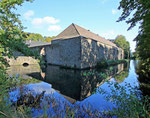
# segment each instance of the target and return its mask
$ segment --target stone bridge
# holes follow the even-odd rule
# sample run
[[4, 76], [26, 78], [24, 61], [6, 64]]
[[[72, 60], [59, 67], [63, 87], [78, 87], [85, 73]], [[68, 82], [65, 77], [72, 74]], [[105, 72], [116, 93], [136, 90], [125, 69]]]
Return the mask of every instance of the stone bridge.
[[[33, 57], [27, 56], [25, 56], [21, 53], [17, 51], [14, 51], [13, 55], [17, 58], [16, 59], [14, 58], [7, 58], [6, 56], [6, 58], [8, 61], [9, 65], [21, 65], [25, 66], [32, 65], [36, 65], [38, 64], [38, 60]], [[35, 50], [38, 51], [39, 54], [43, 56], [45, 56], [45, 49], [46, 47], [51, 45], [52, 44], [48, 43], [37, 41], [39, 42], [31, 41], [26, 41], [26, 43], [31, 50]]]
[[23, 65], [24, 66], [33, 65], [37, 64], [36, 65], [38, 64], [38, 60], [34, 59], [33, 57], [23, 56], [19, 56], [15, 59], [16, 58], [9, 58], [11, 59], [7, 58], [6, 58], [8, 61], [9, 65]]

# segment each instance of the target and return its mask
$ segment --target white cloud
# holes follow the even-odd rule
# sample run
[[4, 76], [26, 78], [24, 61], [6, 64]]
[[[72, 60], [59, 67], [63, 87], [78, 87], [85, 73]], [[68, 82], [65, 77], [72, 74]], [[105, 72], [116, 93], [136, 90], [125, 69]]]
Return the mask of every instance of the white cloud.
[[48, 27], [48, 31], [54, 31], [55, 32], [61, 30], [61, 27], [58, 25], [53, 25]]
[[32, 23], [31, 21], [32, 25], [34, 25], [36, 27], [42, 27], [44, 25], [51, 24], [55, 24], [61, 21], [53, 17], [47, 16], [46, 17], [40, 18], [36, 18], [32, 19]]
[[43, 18], [43, 22], [51, 24], [55, 24], [61, 21], [57, 19], [53, 18], [55, 17], [50, 17], [48, 16]]
[[104, 33], [101, 33], [100, 35], [105, 38], [108, 39], [113, 39], [116, 35], [114, 31], [115, 30], [110, 30]]
[[42, 25], [43, 21], [42, 18], [36, 18], [32, 19], [32, 23], [31, 21], [32, 25]]
[[105, 3], [109, 0], [100, 0], [103, 5]]
[[118, 11], [114, 9], [112, 9], [112, 14], [117, 14]]
[[32, 10], [30, 10], [25, 13], [23, 15], [25, 19], [30, 20], [31, 18], [30, 17], [34, 15], [34, 11]]

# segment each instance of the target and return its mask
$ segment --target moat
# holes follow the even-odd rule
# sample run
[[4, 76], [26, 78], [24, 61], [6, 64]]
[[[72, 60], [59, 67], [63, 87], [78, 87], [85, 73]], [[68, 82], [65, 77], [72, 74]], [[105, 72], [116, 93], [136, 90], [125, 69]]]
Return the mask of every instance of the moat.
[[[128, 83], [133, 87], [139, 90], [140, 90], [139, 82], [138, 81], [138, 76], [136, 73], [136, 69], [137, 61], [135, 61], [131, 60], [130, 63], [125, 63], [119, 64], [115, 66], [109, 67], [108, 69], [96, 70], [98, 69], [80, 70], [65, 69], [58, 66], [54, 66], [48, 65], [47, 66], [45, 70], [41, 70], [39, 66], [37, 65], [30, 65], [26, 67], [20, 66], [13, 66], [9, 67], [8, 72], [10, 76], [14, 76], [18, 77], [21, 76], [22, 78], [29, 79], [35, 78], [40, 81], [31, 83], [33, 82], [32, 81], [23, 86], [28, 90], [31, 91], [34, 95], [39, 94], [45, 91], [45, 96], [53, 96], [61, 101], [64, 101], [71, 105], [75, 105], [77, 104], [84, 105], [91, 104], [93, 108], [101, 111], [104, 110], [110, 109], [114, 106], [111, 102], [107, 101], [103, 94], [98, 93], [99, 89], [103, 89], [108, 92], [110, 92], [113, 85], [111, 85], [107, 82], [114, 83], [119, 83], [120, 86], [125, 86], [127, 82]], [[17, 98], [21, 92], [20, 87], [16, 87], [11, 93], [10, 91], [10, 98], [13, 101], [17, 100]], [[105, 77], [105, 80], [100, 78]], [[140, 91], [138, 92], [141, 93]]]

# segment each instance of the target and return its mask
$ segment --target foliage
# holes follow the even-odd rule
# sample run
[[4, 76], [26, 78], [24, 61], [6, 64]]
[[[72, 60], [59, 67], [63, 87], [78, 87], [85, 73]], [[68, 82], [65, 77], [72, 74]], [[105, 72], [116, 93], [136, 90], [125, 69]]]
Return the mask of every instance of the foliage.
[[27, 45], [24, 44], [23, 39], [22, 32], [23, 28], [21, 24], [21, 22], [18, 18], [19, 15], [14, 13], [14, 10], [16, 10], [16, 7], [21, 5], [24, 1], [31, 1], [29, 0], [12, 0], [6, 1], [8, 0], [4, 0], [0, 1], [0, 55], [0, 60], [2, 60], [3, 56], [6, 56], [11, 57], [14, 50], [20, 51], [21, 52], [27, 55], [32, 55], [33, 51], [32, 53], [28, 48]]
[[145, 61], [140, 61], [137, 68], [137, 73], [140, 73], [140, 75], [139, 80], [142, 81], [140, 79], [143, 79], [143, 82], [147, 83], [145, 84], [150, 84], [150, 59], [149, 58], [144, 62]]
[[99, 68], [103, 68], [108, 67], [108, 64], [106, 59], [100, 59], [102, 60], [98, 61], [96, 67]]
[[55, 38], [55, 36], [51, 36], [53, 37], [45, 37], [46, 42], [51, 42], [51, 40]]
[[122, 71], [122, 72], [118, 74], [114, 77], [117, 82], [118, 83], [119, 83], [123, 82], [126, 77], [128, 77], [129, 72], [126, 70]]
[[130, 45], [128, 41], [126, 41], [126, 38], [124, 36], [120, 35], [118, 35], [115, 39], [114, 43], [119, 47], [123, 49], [124, 51], [125, 60], [126, 59], [128, 59], [130, 54]]
[[90, 104], [86, 105], [81, 105], [77, 104], [71, 105], [65, 101], [61, 102], [60, 99], [57, 99], [53, 96], [46, 96], [45, 98], [47, 103], [49, 104], [44, 104], [43, 107], [43, 111], [44, 111], [42, 115], [41, 113], [41, 117], [46, 116], [44, 117], [49, 117], [53, 118], [57, 117], [66, 118], [90, 118], [88, 117], [93, 118], [105, 118], [105, 117], [109, 118], [105, 112], [100, 112], [92, 107]]
[[136, 51], [140, 60], [142, 60], [142, 68], [139, 70], [141, 70], [139, 74], [142, 75], [146, 74], [146, 79], [150, 77], [147, 77], [148, 73], [150, 73], [150, 19], [150, 1], [148, 0], [122, 0], [120, 3], [119, 9], [122, 9], [122, 14], [118, 21], [121, 21], [126, 20], [127, 23], [131, 25], [130, 26], [128, 29], [129, 30], [138, 24], [140, 25], [139, 27], [139, 31], [138, 36], [133, 40], [135, 40], [137, 45], [136, 47]]
[[125, 63], [129, 61], [127, 59], [115, 60], [111, 60], [101, 59], [101, 60], [97, 62], [96, 68], [100, 68], [98, 69], [103, 68], [105, 68], [109, 66], [116, 65], [121, 63]]
[[38, 41], [45, 42], [46, 41], [41, 34], [35, 33], [31, 33], [23, 32], [23, 36], [25, 39], [26, 40]]
[[44, 42], [51, 42], [51, 40], [55, 38], [55, 36], [49, 37], [45, 37], [44, 35], [44, 38], [41, 34], [35, 33], [22, 32], [24, 33], [22, 34], [25, 40], [39, 41]]
[[15, 118], [13, 117], [18, 118], [23, 117], [28, 118], [30, 114], [28, 113], [31, 112], [31, 108], [27, 107], [22, 107], [24, 106], [17, 107], [17, 111], [15, 107], [12, 107], [11, 103], [9, 103], [9, 99], [8, 101], [9, 96], [8, 92], [12, 91], [15, 88], [19, 86], [25, 85], [31, 83], [35, 83], [40, 82], [40, 81], [33, 78], [23, 79], [21, 77], [15, 78], [17, 77], [8, 77], [6, 74], [3, 76], [0, 75], [0, 117], [3, 118], [4, 117]]
[[[6, 102], [8, 91], [10, 87], [9, 79], [7, 74], [6, 73], [6, 69], [7, 63], [4, 57], [5, 56], [12, 57], [13, 55], [13, 51], [16, 50], [21, 52], [25, 54], [26, 55], [34, 55], [34, 53], [25, 45], [23, 41], [22, 30], [23, 28], [21, 24], [21, 21], [18, 19], [19, 15], [14, 13], [14, 10], [15, 12], [17, 6], [21, 6], [22, 3], [26, 1], [32, 1], [30, 0], [1, 0], [0, 3], [0, 115], [2, 115], [6, 118], [7, 114], [3, 114], [3, 112], [2, 110], [11, 112], [12, 110], [8, 104], [6, 107]], [[5, 100], [4, 98], [5, 96]]]
[[106, 97], [107, 101], [111, 101], [114, 105], [113, 109], [109, 111], [109, 115], [112, 116], [116, 116], [118, 118], [146, 118], [150, 117], [150, 105], [149, 100], [150, 102], [150, 97], [146, 96], [141, 96], [138, 94], [139, 92], [136, 88], [130, 87], [132, 86], [128, 83], [127, 82], [125, 86], [122, 86], [117, 83], [108, 83], [110, 87], [111, 91], [108, 92], [102, 89], [99, 89], [98, 92], [102, 94]]
[[[16, 51], [18, 51], [22, 53], [26, 56], [33, 56], [38, 59], [41, 60], [41, 58], [38, 53], [37, 51], [33, 51], [29, 49], [27, 45], [24, 44], [24, 36], [25, 38], [23, 31], [23, 25], [22, 27], [21, 22], [18, 17], [19, 17], [19, 14], [15, 14], [14, 10], [15, 11], [17, 6], [21, 6], [24, 1], [32, 1], [30, 0], [4, 0], [0, 1], [0, 67], [3, 68], [1, 67], [5, 68], [7, 62], [6, 61], [4, 57], [4, 56], [8, 56], [9, 58], [13, 56], [13, 52]], [[39, 34], [38, 37], [40, 36]]]
[[138, 55], [137, 52], [132, 52], [130, 58], [131, 59], [138, 59]]

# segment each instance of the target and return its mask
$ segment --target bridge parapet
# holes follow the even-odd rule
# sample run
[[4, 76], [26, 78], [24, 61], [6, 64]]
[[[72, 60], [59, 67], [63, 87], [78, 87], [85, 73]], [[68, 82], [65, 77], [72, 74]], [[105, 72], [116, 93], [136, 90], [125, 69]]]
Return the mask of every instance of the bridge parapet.
[[37, 59], [32, 58], [34, 57], [24, 56], [19, 56], [15, 59], [16, 58], [11, 58], [5, 57], [7, 60], [9, 65], [22, 65], [26, 64], [31, 65], [35, 65], [39, 64]]

